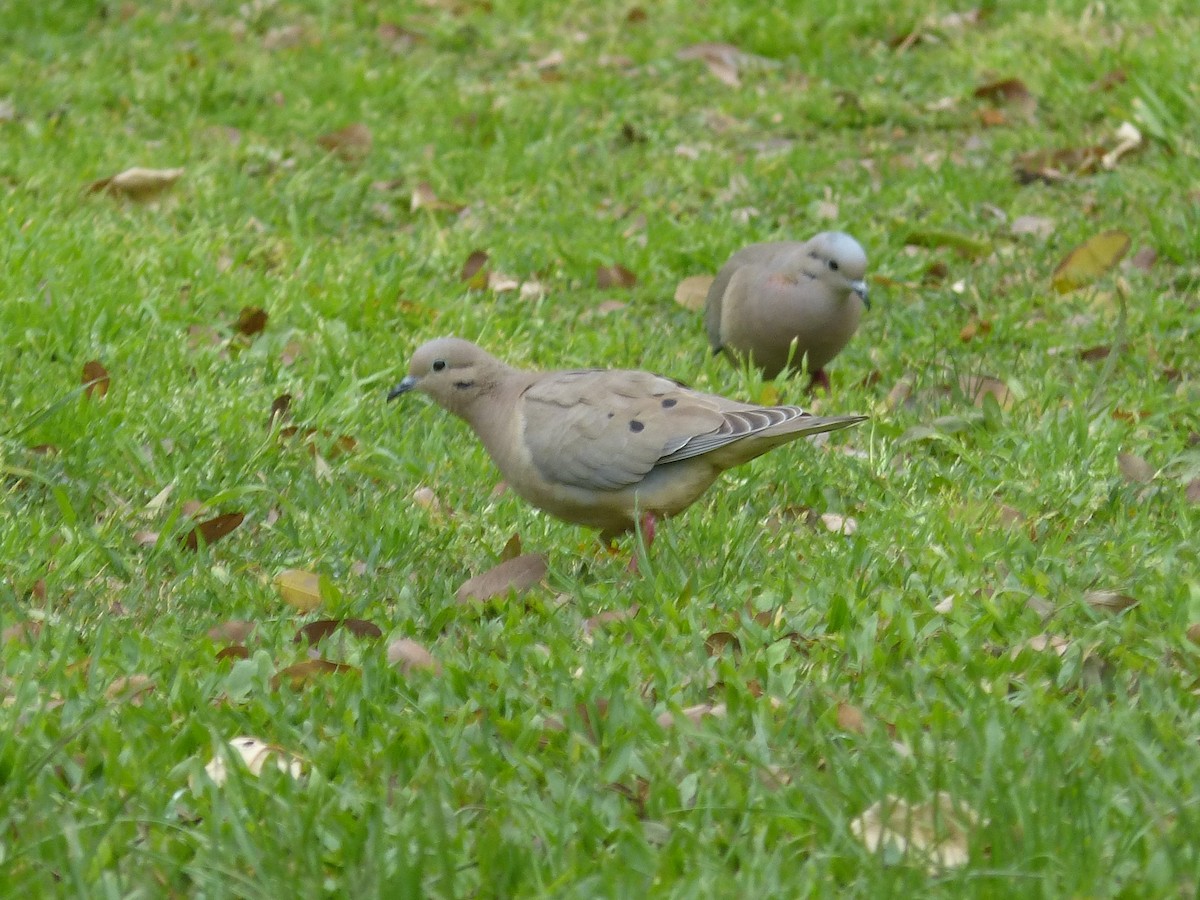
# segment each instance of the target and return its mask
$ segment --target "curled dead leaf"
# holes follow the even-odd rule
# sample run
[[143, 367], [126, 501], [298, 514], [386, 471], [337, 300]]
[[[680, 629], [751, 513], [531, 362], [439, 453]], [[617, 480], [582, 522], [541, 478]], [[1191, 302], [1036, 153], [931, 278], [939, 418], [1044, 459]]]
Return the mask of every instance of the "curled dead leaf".
[[696, 275], [685, 278], [678, 284], [674, 294], [675, 302], [686, 309], [693, 311], [698, 311], [706, 305], [708, 292], [715, 279], [712, 275]]
[[318, 574], [298, 569], [288, 569], [278, 574], [273, 580], [282, 598], [286, 603], [302, 612], [309, 612], [319, 606], [321, 601], [320, 580]]
[[240, 311], [234, 327], [237, 332], [246, 336], [252, 336], [262, 332], [265, 328], [268, 320], [268, 314], [259, 307], [247, 306]]
[[85, 393], [88, 397], [101, 398], [107, 395], [111, 381], [108, 371], [98, 360], [90, 360], [84, 364], [82, 372], [82, 379], [81, 383], [85, 385]]
[[88, 193], [104, 192], [138, 201], [147, 200], [163, 192], [175, 184], [184, 173], [184, 168], [157, 169], [134, 167], [113, 176], [93, 182], [87, 188]]
[[387, 652], [387, 659], [389, 664], [399, 668], [404, 675], [409, 675], [415, 671], [429, 671], [436, 675], [441, 675], [442, 667], [439, 661], [423, 646], [416, 641], [408, 638], [399, 638], [388, 645]]
[[502, 563], [468, 580], [456, 591], [456, 600], [460, 605], [475, 602], [484, 602], [513, 593], [521, 594], [540, 582], [547, 572], [546, 558], [541, 554], [532, 553], [522, 555]]
[[215, 661], [219, 662], [227, 660], [238, 660], [249, 659], [250, 655], [249, 649], [245, 646], [241, 644], [232, 644], [224, 647], [215, 654]]
[[709, 635], [704, 642], [708, 656], [715, 657], [722, 655], [726, 650], [730, 650], [735, 657], [741, 653], [741, 645], [739, 639], [729, 631], [718, 631]]

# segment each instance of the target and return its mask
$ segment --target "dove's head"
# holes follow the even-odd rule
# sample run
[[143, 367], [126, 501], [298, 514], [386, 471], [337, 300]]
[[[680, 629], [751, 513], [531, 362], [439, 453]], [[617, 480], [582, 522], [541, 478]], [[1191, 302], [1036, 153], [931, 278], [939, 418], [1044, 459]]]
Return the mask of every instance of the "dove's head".
[[822, 232], [809, 240], [804, 246], [805, 255], [802, 264], [804, 274], [817, 279], [828, 285], [839, 294], [847, 296], [851, 293], [856, 294], [869, 309], [868, 289], [865, 279], [867, 259], [864, 249], [857, 240], [844, 232]]
[[434, 339], [419, 347], [412, 356], [408, 375], [388, 393], [388, 401], [416, 389], [428, 395], [443, 408], [460, 415], [476, 400], [494, 390], [508, 367], [472, 343], [453, 337]]

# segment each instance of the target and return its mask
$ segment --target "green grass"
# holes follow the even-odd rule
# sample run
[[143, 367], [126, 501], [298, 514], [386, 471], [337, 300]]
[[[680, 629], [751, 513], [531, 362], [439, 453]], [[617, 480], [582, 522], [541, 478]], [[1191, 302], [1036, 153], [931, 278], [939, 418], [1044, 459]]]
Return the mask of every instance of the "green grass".
[[[1200, 618], [1200, 511], [1184, 487], [1200, 473], [1198, 27], [1189, 2], [1000, 3], [984, 21], [899, 51], [887, 42], [951, 10], [928, 3], [645, 3], [646, 21], [627, 21], [632, 4], [219, 2], [15, 0], [0, 15], [0, 204], [0, 620], [41, 630], [8, 636], [0, 672], [0, 892], [6, 896], [986, 896], [1190, 897], [1200, 881], [1199, 649], [1185, 635]], [[762, 385], [707, 355], [699, 317], [671, 301], [680, 278], [715, 269], [740, 245], [837, 226], [854, 233], [871, 255], [875, 308], [831, 371], [836, 389], [821, 411], [871, 413], [871, 422], [819, 446], [789, 446], [733, 473], [661, 533], [639, 578], [584, 533], [492, 491], [497, 475], [467, 429], [425, 401], [383, 402], [418, 343], [456, 333], [519, 365], [647, 367], [732, 396], [762, 397]], [[967, 865], [930, 874], [920, 860], [872, 854], [851, 835], [850, 821], [886, 795], [924, 803], [941, 790], [978, 813]], [[1015, 181], [1017, 153], [1109, 142], [1123, 120], [1139, 125], [1149, 142], [1113, 170], [1052, 185]], [[455, 588], [495, 563], [512, 534], [550, 560], [549, 586], [477, 614], [456, 606]], [[1159, 254], [1152, 269], [1121, 268], [1087, 291], [1054, 295], [1049, 275], [1071, 246], [1110, 227]], [[370, 618], [385, 640], [332, 637], [321, 652], [361, 670], [272, 692], [271, 675], [305, 656], [292, 634], [322, 616]], [[307, 760], [302, 780], [271, 771], [207, 787], [200, 772], [222, 740], [255, 734]], [[1039, 100], [1035, 119], [982, 129], [976, 85], [1018, 75]], [[736, 91], [674, 53], [696, 41], [726, 41], [779, 63], [745, 71]], [[161, 200], [141, 205], [84, 189], [132, 165], [187, 170]], [[492, 268], [546, 285], [544, 300], [466, 290], [457, 274], [471, 250], [487, 249]], [[313, 455], [267, 428], [272, 399], [289, 392], [294, 423], [356, 440], [352, 453]], [[180, 547], [189, 499], [247, 518], [229, 537], [193, 553]], [[271, 581], [285, 567], [324, 575], [327, 601], [307, 617], [284, 605]], [[256, 621], [249, 660], [217, 663], [207, 629], [231, 617]], [[981, 260], [904, 245], [914, 229], [957, 231], [994, 248]], [[357, 164], [328, 155], [314, 139], [354, 121], [371, 128], [374, 149]], [[385, 644], [402, 636], [421, 641], [445, 670], [404, 676], [386, 663]], [[1016, 399], [980, 410], [945, 386], [976, 373], [1004, 378]], [[789, 516], [799, 507], [854, 516], [858, 531], [842, 537]], [[728, 716], [662, 728], [657, 716], [703, 702], [725, 703]], [[1091, 588], [1123, 589], [1139, 602], [1119, 616], [1090, 610]], [[411, 190], [424, 180], [466, 214], [410, 210]], [[618, 262], [639, 276], [631, 292], [596, 289], [594, 268]], [[1053, 218], [1049, 238], [1014, 237], [998, 215]], [[106, 398], [83, 396], [80, 371], [95, 358], [112, 374]], [[394, 54], [376, 30], [387, 21], [421, 32], [425, 40]], [[637, 603], [641, 614], [584, 638], [585, 618]], [[266, 332], [247, 340], [231, 331], [245, 305], [268, 311]], [[1156, 473], [1149, 485], [1123, 479], [1117, 454], [1143, 456]], [[153, 679], [140, 704], [107, 695], [118, 677]], [[709, 657], [705, 639], [733, 631], [742, 651]], [[439, 518], [412, 501], [427, 486], [454, 512]], [[838, 727], [839, 703], [864, 713], [864, 733]], [[559, 49], [558, 80], [544, 80], [532, 64]], [[1063, 656], [1026, 646], [1047, 634], [1066, 639]], [[908, 375], [912, 400], [892, 410], [885, 398]], [[1079, 349], [1118, 345], [1106, 362], [1081, 362]], [[1108, 92], [1088, 87], [1114, 68], [1128, 76]], [[965, 343], [959, 331], [975, 317], [991, 328]], [[298, 44], [269, 49], [287, 26], [299, 26]], [[835, 222], [812, 218], [821, 200], [838, 204]], [[783, 398], [804, 401], [799, 382], [778, 385]], [[778, 611], [763, 627], [744, 611]], [[1024, 518], [1004, 525], [1001, 503]]]

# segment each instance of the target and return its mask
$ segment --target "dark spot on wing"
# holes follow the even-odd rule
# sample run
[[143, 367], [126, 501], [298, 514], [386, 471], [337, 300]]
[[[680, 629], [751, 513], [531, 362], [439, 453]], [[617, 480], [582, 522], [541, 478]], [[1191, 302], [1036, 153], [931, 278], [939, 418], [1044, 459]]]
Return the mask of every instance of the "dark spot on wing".
[[630, 421], [630, 430], [635, 433], [640, 432], [645, 428], [644, 424], [640, 421], [635, 419]]
[[663, 400], [661, 404], [663, 408], [671, 408], [677, 405], [677, 399], [668, 398]]
[[615, 415], [615, 413], [610, 411], [607, 415], [607, 418], [612, 419]]

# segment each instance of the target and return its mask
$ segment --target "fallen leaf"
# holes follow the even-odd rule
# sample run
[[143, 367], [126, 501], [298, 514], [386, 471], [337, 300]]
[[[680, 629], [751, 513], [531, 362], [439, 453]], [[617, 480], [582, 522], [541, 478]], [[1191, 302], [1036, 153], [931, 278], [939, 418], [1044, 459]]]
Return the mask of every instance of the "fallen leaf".
[[1028, 88], [1023, 81], [1017, 78], [1008, 78], [989, 82], [979, 86], [974, 91], [974, 97], [995, 101], [1010, 102], [1021, 100], [1032, 96]]
[[6, 627], [0, 633], [0, 646], [15, 642], [33, 643], [42, 632], [42, 622], [38, 620], [21, 621]]
[[290, 407], [293, 399], [291, 394], [286, 393], [278, 396], [273, 400], [269, 413], [268, 428], [272, 428], [277, 421], [285, 421], [289, 416]]
[[133, 537], [133, 542], [139, 546], [146, 547], [156, 546], [159, 540], [160, 533], [156, 531], [146, 530], [139, 530], [134, 532]]
[[321, 604], [320, 580], [317, 574], [297, 569], [288, 569], [278, 574], [274, 580], [284, 602], [302, 612], [311, 611]]
[[1042, 238], [1046, 238], [1055, 232], [1055, 221], [1051, 218], [1028, 215], [1023, 215], [1013, 220], [1010, 227], [1011, 233], [1015, 235], [1030, 235]]
[[947, 792], [939, 792], [933, 801], [915, 805], [891, 795], [868, 808], [850, 824], [851, 833], [873, 853], [895, 853], [906, 857], [911, 851], [925, 861], [930, 871], [961, 866], [969, 862], [969, 835], [979, 827], [978, 817], [967, 805], [954, 802]]
[[219, 625], [214, 625], [208, 631], [209, 640], [218, 643], [226, 641], [234, 643], [246, 643], [246, 638], [251, 636], [255, 624], [244, 619], [229, 619], [228, 622], [223, 622]]
[[514, 533], [506, 543], [502, 549], [499, 557], [501, 562], [507, 561], [518, 557], [522, 555], [522, 543], [519, 534]]
[[343, 674], [356, 673], [360, 671], [354, 666], [347, 664], [335, 662], [321, 658], [315, 658], [291, 665], [277, 672], [272, 678], [270, 683], [272, 690], [278, 690], [286, 680], [292, 690], [298, 690], [319, 677], [332, 674]]
[[629, 289], [635, 286], [637, 279], [636, 275], [626, 268], [618, 264], [608, 266], [599, 266], [596, 270], [596, 277], [597, 285], [600, 289], [619, 288]]
[[306, 641], [312, 646], [316, 646], [319, 642], [339, 628], [345, 629], [355, 637], [377, 639], [382, 637], [382, 632], [378, 626], [371, 622], [363, 619], [351, 618], [347, 619], [328, 619], [318, 620], [307, 624], [299, 629], [293, 639], [294, 644]]
[[461, 269], [459, 278], [461, 282], [465, 282], [472, 289], [482, 289], [488, 286], [488, 274], [485, 268], [489, 258], [488, 253], [482, 250], [474, 250], [468, 256]]
[[303, 438], [310, 456], [319, 457], [321, 449], [329, 459], [335, 459], [344, 453], [353, 452], [357, 447], [357, 442], [352, 436], [346, 435], [336, 436], [327, 430], [289, 425], [280, 429], [279, 434], [281, 439]]
[[[277, 769], [298, 779], [304, 771], [301, 760], [278, 747], [255, 737], [243, 736], [229, 740], [228, 745], [232, 752], [230, 755], [236, 756], [252, 775], [259, 776], [268, 761], [274, 758]], [[218, 752], [205, 767], [205, 772], [215, 785], [220, 786], [226, 782], [229, 774], [224, 753]]]
[[915, 383], [915, 375], [908, 373], [898, 380], [889, 392], [885, 401], [885, 405], [888, 410], [894, 411], [906, 403], [910, 397]]
[[1091, 147], [1032, 151], [1018, 155], [1014, 163], [1014, 171], [1018, 181], [1024, 185], [1040, 179], [1047, 183], [1054, 183], [1073, 176], [1089, 175], [1099, 170], [1101, 162], [1106, 152], [1106, 147], [1096, 145]]
[[526, 554], [504, 562], [468, 580], [456, 591], [456, 601], [460, 604], [488, 601], [512, 593], [523, 593], [541, 581], [547, 571], [546, 558], [541, 554]]
[[1050, 278], [1051, 286], [1061, 294], [1066, 294], [1092, 283], [1115, 266], [1129, 249], [1129, 235], [1119, 230], [1111, 230], [1092, 236], [1068, 253]]
[[106, 396], [112, 381], [105, 367], [98, 360], [90, 360], [84, 364], [82, 372], [82, 384], [86, 385], [84, 393], [89, 397], [101, 398]]
[[584, 634], [589, 637], [604, 626], [611, 623], [631, 620], [637, 616], [640, 610], [640, 605], [635, 604], [629, 607], [621, 609], [604, 611], [586, 619], [583, 624]]
[[1186, 635], [1187, 639], [1193, 643], [1200, 645], [1200, 623], [1193, 623], [1187, 628]]
[[904, 244], [929, 248], [949, 247], [963, 255], [970, 257], [981, 257], [990, 253], [992, 248], [989, 243], [958, 232], [936, 229], [917, 229], [909, 232], [904, 239]]
[[1113, 348], [1108, 345], [1098, 345], [1078, 351], [1078, 355], [1081, 360], [1087, 362], [1096, 362], [1107, 358], [1111, 353]]
[[390, 52], [399, 54], [409, 51], [414, 46], [426, 41], [425, 35], [389, 22], [383, 22], [378, 27], [376, 31], [377, 36]]
[[1143, 484], [1151, 482], [1154, 476], [1154, 470], [1144, 458], [1135, 454], [1121, 453], [1118, 456], [1118, 466], [1121, 474], [1127, 482], [1132, 483]]
[[1128, 262], [1132, 267], [1144, 272], [1150, 271], [1157, 261], [1158, 257], [1157, 251], [1154, 248], [1146, 246], [1139, 249]]
[[1186, 487], [1185, 495], [1188, 502], [1192, 504], [1200, 504], [1200, 477], [1191, 480]]
[[135, 705], [140, 705], [144, 695], [155, 690], [156, 684], [150, 677], [143, 674], [134, 674], [116, 678], [106, 691], [106, 697], [109, 701], [120, 699]]
[[696, 275], [685, 278], [678, 284], [674, 294], [675, 302], [688, 310], [697, 311], [705, 307], [707, 300], [707, 294], [716, 277], [709, 275]]
[[180, 538], [181, 543], [185, 549], [193, 551], [197, 550], [201, 542], [207, 545], [212, 544], [226, 536], [241, 525], [245, 518], [245, 514], [238, 512], [219, 515], [200, 523]]
[[628, 304], [618, 301], [610, 299], [602, 302], [596, 307], [595, 312], [598, 315], [606, 315], [626, 309]]
[[433, 490], [425, 485], [414, 490], [412, 497], [414, 504], [428, 513], [435, 519], [440, 519], [449, 514], [449, 510], [441, 501]]
[[1115, 136], [1115, 144], [1101, 159], [1101, 167], [1106, 170], [1113, 170], [1123, 156], [1141, 148], [1144, 142], [1141, 132], [1132, 123], [1124, 122], [1118, 129]]
[[1102, 612], [1118, 614], [1137, 604], [1137, 599], [1118, 591], [1102, 590], [1088, 591], [1084, 597], [1085, 603], [1093, 609]]
[[1127, 81], [1127, 76], [1124, 70], [1120, 69], [1115, 69], [1107, 72], [1087, 87], [1090, 92], [1102, 92], [1111, 90]]
[[156, 169], [134, 167], [113, 176], [93, 182], [88, 187], [88, 194], [102, 191], [140, 201], [149, 199], [163, 192], [175, 184], [184, 173], [184, 168]]
[[[707, 717], [724, 718], [727, 713], [726, 704], [717, 704], [703, 703], [680, 709], [680, 716], [695, 725], [699, 725]], [[660, 714], [655, 721], [663, 728], [672, 727], [677, 721], [676, 714], [669, 710]]]
[[837, 727], [841, 730], [859, 734], [866, 734], [865, 718], [861, 710], [851, 704], [839, 702], [836, 709], [836, 719]]
[[992, 128], [1001, 127], [1008, 124], [1008, 118], [1002, 110], [990, 107], [986, 107], [977, 111], [977, 116], [982, 126], [986, 128]]
[[262, 42], [263, 48], [270, 51], [289, 49], [299, 46], [306, 40], [306, 30], [302, 24], [290, 24], [271, 28], [263, 35]]
[[390, 643], [387, 649], [387, 659], [389, 664], [399, 668], [404, 675], [409, 675], [415, 671], [429, 671], [436, 675], [441, 675], [442, 667], [439, 661], [424, 647], [416, 641], [406, 638], [400, 638]]
[[836, 534], [849, 535], [853, 535], [857, 529], [857, 523], [854, 518], [832, 513], [825, 513], [820, 516], [820, 523], [829, 531]]
[[249, 649], [245, 646], [241, 644], [231, 644], [218, 651], [215, 656], [215, 661], [219, 662], [227, 660], [235, 660], [250, 659], [250, 654]]
[[774, 65], [775, 61], [743, 51], [731, 44], [710, 42], [691, 45], [677, 52], [676, 56], [680, 61], [698, 60], [704, 63], [710, 73], [718, 80], [731, 87], [740, 87], [740, 70], [753, 65]]
[[1006, 384], [999, 379], [991, 376], [980, 375], [978, 376], [964, 376], [960, 379], [959, 388], [965, 396], [970, 398], [973, 404], [981, 409], [984, 405], [987, 397], [992, 397], [1002, 409], [1006, 410], [1011, 407], [1013, 400], [1012, 393]]
[[320, 135], [316, 141], [321, 147], [347, 162], [354, 162], [362, 160], [371, 152], [373, 140], [370, 129], [364, 123], [352, 123], [341, 129]]
[[972, 315], [965, 326], [964, 325], [959, 334], [960, 341], [967, 343], [973, 340], [978, 336], [987, 336], [992, 331], [992, 322], [985, 320], [980, 320], [976, 315]]
[[739, 639], [729, 631], [718, 631], [709, 635], [704, 642], [708, 656], [713, 657], [722, 655], [726, 650], [730, 650], [735, 657], [741, 653], [741, 645]]
[[464, 205], [445, 201], [438, 197], [429, 182], [420, 182], [413, 191], [411, 199], [411, 210], [425, 209], [433, 212], [444, 211], [456, 213], [461, 212], [465, 207]]
[[259, 307], [247, 306], [242, 309], [234, 326], [236, 331], [245, 336], [252, 336], [261, 332], [265, 329], [268, 319], [268, 314]]

